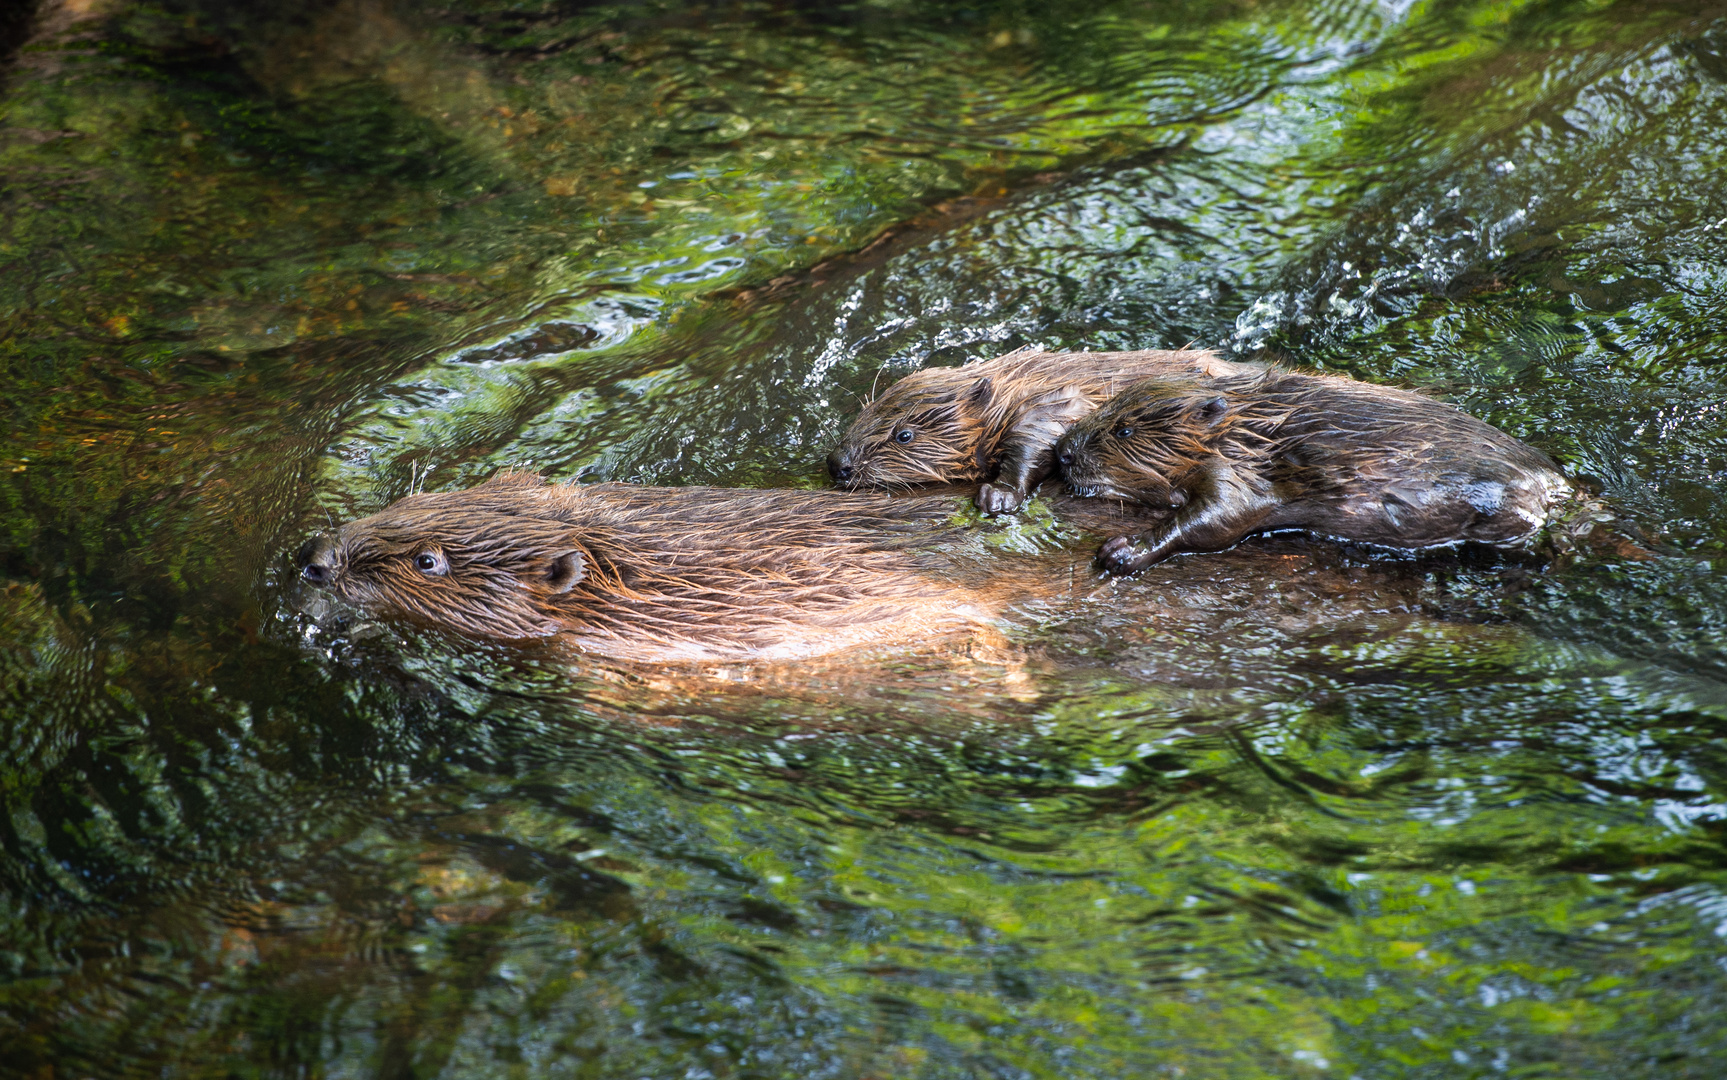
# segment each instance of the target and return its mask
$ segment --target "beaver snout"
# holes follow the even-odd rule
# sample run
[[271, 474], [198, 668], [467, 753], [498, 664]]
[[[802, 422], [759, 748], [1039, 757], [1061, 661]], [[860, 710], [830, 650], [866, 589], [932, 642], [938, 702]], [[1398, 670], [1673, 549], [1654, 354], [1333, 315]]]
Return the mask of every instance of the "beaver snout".
[[1056, 454], [1059, 470], [1069, 492], [1076, 497], [1089, 498], [1104, 495], [1104, 487], [1096, 482], [1094, 464], [1086, 450], [1087, 437], [1082, 433], [1069, 433], [1058, 445]]
[[329, 583], [334, 577], [336, 568], [335, 546], [331, 538], [326, 536], [314, 536], [303, 544], [298, 553], [297, 560], [303, 580], [313, 585], [321, 586]]
[[838, 450], [828, 455], [827, 462], [828, 471], [835, 482], [841, 484], [849, 484], [853, 479], [855, 472], [852, 466]]
[[1065, 477], [1077, 465], [1083, 461], [1087, 452], [1088, 434], [1083, 431], [1071, 430], [1059, 441], [1056, 450], [1056, 457], [1059, 468]]

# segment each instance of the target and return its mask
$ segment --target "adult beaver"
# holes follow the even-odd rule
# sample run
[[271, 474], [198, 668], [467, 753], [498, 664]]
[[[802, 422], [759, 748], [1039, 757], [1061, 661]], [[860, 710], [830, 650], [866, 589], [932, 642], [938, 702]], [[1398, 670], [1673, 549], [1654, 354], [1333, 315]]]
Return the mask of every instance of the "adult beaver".
[[852, 497], [833, 492], [658, 488], [622, 484], [552, 485], [537, 475], [509, 472], [469, 490], [408, 496], [382, 511], [307, 542], [299, 554], [303, 579], [373, 614], [414, 619], [478, 637], [509, 640], [556, 636], [580, 649], [622, 660], [783, 659], [810, 656], [854, 645], [962, 628], [988, 620], [1006, 600], [1037, 585], [1003, 576], [1002, 554], [988, 560], [977, 538], [952, 522], [953, 498]]
[[983, 481], [976, 496], [978, 507], [988, 514], [1018, 509], [1038, 483], [1055, 471], [1054, 447], [1067, 427], [1129, 384], [1150, 376], [1235, 376], [1259, 369], [1232, 363], [1203, 350], [1057, 353], [1022, 349], [991, 360], [952, 368], [929, 368], [904, 377], [864, 408], [827, 461], [832, 479], [845, 488], [903, 488], [922, 483]]
[[1537, 451], [1448, 404], [1415, 393], [1334, 376], [1305, 375], [1271, 368], [1258, 374], [1211, 380], [1157, 378], [1139, 382], [1072, 427], [1057, 447], [1060, 467], [1074, 494], [1111, 496], [1175, 510], [1171, 520], [1148, 531], [1115, 537], [1102, 545], [1098, 561], [1114, 576], [1134, 573], [1177, 553], [1221, 550], [1256, 532], [1287, 528], [1386, 547], [1417, 549], [1474, 541], [1503, 545], [1527, 539], [1547, 521], [1549, 508], [1571, 489], [1553, 462]]

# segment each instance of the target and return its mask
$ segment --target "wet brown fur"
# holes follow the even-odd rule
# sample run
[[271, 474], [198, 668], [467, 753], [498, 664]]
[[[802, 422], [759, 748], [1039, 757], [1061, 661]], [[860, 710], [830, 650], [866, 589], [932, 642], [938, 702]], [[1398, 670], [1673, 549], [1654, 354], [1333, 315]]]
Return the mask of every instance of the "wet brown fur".
[[[1254, 372], [1257, 368], [1227, 362], [1204, 350], [1059, 353], [1023, 349], [985, 362], [921, 370], [901, 379], [862, 410], [829, 460], [835, 481], [848, 488], [905, 489], [917, 484], [984, 481], [977, 501], [987, 512], [1015, 508], [1054, 467], [1054, 445], [1067, 426], [1125, 387], [1148, 376], [1205, 378]], [[910, 442], [899, 442], [898, 435], [910, 431]]]
[[[920, 633], [960, 629], [984, 621], [1017, 590], [1001, 578], [1001, 556], [987, 561], [963, 529], [948, 523], [956, 507], [951, 498], [902, 499], [823, 492], [644, 487], [624, 484], [551, 485], [533, 474], [504, 473], [471, 490], [410, 496], [308, 544], [300, 557], [308, 578], [370, 613], [416, 619], [480, 638], [519, 639], [555, 636], [585, 651], [625, 660], [788, 659]], [[414, 565], [422, 554], [443, 560], [447, 569], [431, 576]]]
[[1212, 380], [1152, 378], [1127, 389], [1069, 430], [1057, 450], [1063, 475], [1074, 494], [1109, 496], [1176, 510], [1174, 521], [1150, 531], [1111, 539], [1099, 553], [1111, 573], [1131, 573], [1181, 551], [1221, 550], [1253, 532], [1294, 528], [1363, 543], [1415, 549], [1474, 541], [1507, 545], [1527, 539], [1546, 522], [1548, 509], [1571, 490], [1556, 466], [1541, 453], [1454, 407], [1413, 392], [1346, 379], [1272, 369], [1253, 375]]

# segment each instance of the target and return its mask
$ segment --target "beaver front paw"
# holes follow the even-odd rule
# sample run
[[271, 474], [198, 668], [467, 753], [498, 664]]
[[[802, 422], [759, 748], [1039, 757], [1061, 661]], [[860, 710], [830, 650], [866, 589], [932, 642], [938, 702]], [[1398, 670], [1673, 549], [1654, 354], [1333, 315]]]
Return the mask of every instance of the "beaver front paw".
[[980, 486], [976, 498], [976, 502], [980, 510], [986, 514], [993, 514], [1017, 511], [1026, 499], [1027, 493], [1002, 485], [986, 482]]
[[1112, 577], [1129, 576], [1138, 573], [1159, 560], [1155, 547], [1139, 535], [1125, 535], [1112, 538], [1104, 543], [1099, 550], [1096, 560], [1102, 569]]

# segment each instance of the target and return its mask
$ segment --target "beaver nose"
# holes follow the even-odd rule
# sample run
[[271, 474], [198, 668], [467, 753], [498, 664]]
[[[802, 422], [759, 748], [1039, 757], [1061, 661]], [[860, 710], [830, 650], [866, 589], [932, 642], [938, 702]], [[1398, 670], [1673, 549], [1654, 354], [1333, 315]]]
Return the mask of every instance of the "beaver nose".
[[1063, 443], [1059, 450], [1058, 457], [1059, 464], [1064, 467], [1071, 466], [1074, 460], [1074, 451], [1071, 445]]
[[297, 560], [301, 568], [301, 575], [304, 580], [314, 585], [326, 585], [334, 575], [333, 554], [328, 538], [319, 536], [307, 540], [298, 553]]
[[828, 470], [835, 481], [842, 484], [849, 483], [854, 475], [854, 470], [837, 451], [828, 456], [827, 461]]

